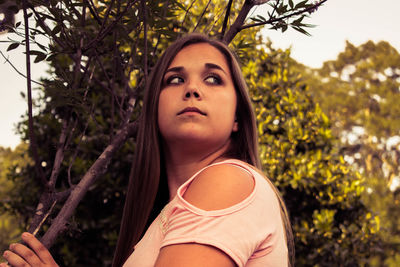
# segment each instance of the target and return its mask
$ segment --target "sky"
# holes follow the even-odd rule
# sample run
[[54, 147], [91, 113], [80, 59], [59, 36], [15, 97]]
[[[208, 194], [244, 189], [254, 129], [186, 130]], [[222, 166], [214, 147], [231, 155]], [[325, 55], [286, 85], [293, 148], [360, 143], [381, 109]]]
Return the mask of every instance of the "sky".
[[[400, 52], [400, 36], [399, 32], [400, 18], [396, 11], [400, 10], [400, 0], [329, 0], [314, 13], [305, 22], [317, 26], [308, 30], [312, 36], [310, 37], [289, 29], [284, 33], [267, 29], [263, 29], [263, 35], [271, 39], [275, 48], [285, 49], [291, 47], [291, 54], [294, 59], [308, 66], [316, 68], [321, 67], [323, 62], [329, 60], [334, 60], [345, 47], [346, 40], [355, 45], [359, 45], [371, 40], [378, 42], [382, 40], [387, 41]], [[21, 120], [21, 116], [27, 112], [27, 103], [21, 96], [21, 92], [26, 92], [26, 80], [14, 70], [0, 54], [0, 146], [14, 148], [20, 141], [19, 136], [15, 134], [15, 126]], [[25, 57], [22, 46], [13, 51], [5, 52], [9, 44], [2, 42], [10, 36], [2, 34], [0, 38], [0, 50], [20, 72], [25, 73]], [[35, 81], [46, 74], [47, 67], [45, 63], [32, 65], [32, 77]], [[258, 8], [257, 12], [263, 13], [263, 8]]]

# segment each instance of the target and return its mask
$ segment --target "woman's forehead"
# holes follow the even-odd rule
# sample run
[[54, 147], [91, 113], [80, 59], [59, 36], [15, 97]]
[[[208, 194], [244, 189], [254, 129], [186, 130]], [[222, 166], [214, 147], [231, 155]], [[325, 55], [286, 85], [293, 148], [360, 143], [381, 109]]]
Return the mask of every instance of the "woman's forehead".
[[176, 55], [169, 66], [169, 68], [179, 66], [185, 67], [185, 65], [198, 64], [205, 65], [203, 64], [209, 63], [214, 64], [219, 66], [226, 71], [229, 71], [229, 66], [224, 54], [219, 50], [215, 47], [207, 43], [198, 43], [196, 44], [192, 44], [185, 47], [180, 50]]

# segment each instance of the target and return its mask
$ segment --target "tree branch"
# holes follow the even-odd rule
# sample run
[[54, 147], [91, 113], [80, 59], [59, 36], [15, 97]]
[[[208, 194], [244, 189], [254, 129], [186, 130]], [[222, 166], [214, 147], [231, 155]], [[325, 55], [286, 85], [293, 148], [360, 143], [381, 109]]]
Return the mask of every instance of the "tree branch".
[[112, 141], [101, 154], [98, 158], [86, 173], [79, 183], [75, 187], [72, 191], [66, 202], [41, 240], [42, 243], [48, 248], [50, 248], [54, 242], [58, 234], [65, 229], [67, 222], [91, 185], [102, 175], [105, 173], [112, 158], [116, 151], [124, 144], [128, 137], [136, 134], [137, 130], [137, 123], [132, 123], [127, 125], [116, 134]]
[[229, 0], [228, 5], [227, 3], [227, 8], [225, 16], [223, 23], [222, 29], [220, 35], [220, 39], [222, 39], [225, 33], [226, 29], [230, 14], [231, 8], [233, 1], [234, 0]]
[[251, 4], [254, 5], [261, 5], [266, 3], [270, 1], [271, 0], [250, 0]]
[[249, 24], [241, 27], [240, 30], [243, 30], [248, 28], [260, 26], [268, 24], [271, 24], [275, 22], [283, 20], [290, 17], [295, 16], [308, 12], [310, 12], [316, 9], [328, 0], [323, 0], [312, 6], [296, 12], [286, 15], [281, 17], [268, 20], [264, 22], [261, 22]]
[[328, 0], [323, 0], [309, 7], [282, 17], [268, 20], [268, 21], [250, 24], [243, 26], [246, 18], [251, 8], [256, 5], [260, 5], [265, 3], [270, 0], [246, 0], [240, 12], [235, 21], [227, 33], [222, 39], [225, 43], [229, 44], [238, 33], [242, 30], [253, 27], [260, 26], [273, 23], [279, 21], [283, 20], [290, 17], [299, 15], [307, 12], [311, 12], [327, 1]]
[[238, 33], [242, 30], [242, 26], [249, 12], [254, 5], [251, 0], [246, 0], [243, 5], [237, 17], [232, 25], [228, 31], [222, 39], [226, 44], [229, 44], [233, 39], [236, 35]]
[[36, 209], [35, 213], [29, 228], [28, 231], [34, 235], [38, 232], [43, 224], [47, 218], [51, 213], [56, 203], [64, 202], [70, 194], [74, 187], [75, 186], [71, 186], [70, 188], [64, 191], [55, 193], [48, 192], [44, 192], [41, 197]]

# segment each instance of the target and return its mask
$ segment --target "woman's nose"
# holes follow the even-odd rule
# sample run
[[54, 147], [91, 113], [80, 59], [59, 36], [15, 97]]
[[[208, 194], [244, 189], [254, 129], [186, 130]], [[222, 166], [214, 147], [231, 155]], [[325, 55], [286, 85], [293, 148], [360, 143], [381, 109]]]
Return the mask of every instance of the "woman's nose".
[[194, 98], [197, 100], [201, 100], [201, 93], [197, 86], [193, 86], [189, 85], [185, 90], [183, 96], [185, 100], [187, 100], [193, 97]]
[[192, 91], [186, 91], [185, 96], [183, 97], [188, 98], [194, 97], [195, 98], [200, 98], [200, 94], [196, 91], [194, 90], [190, 90]]

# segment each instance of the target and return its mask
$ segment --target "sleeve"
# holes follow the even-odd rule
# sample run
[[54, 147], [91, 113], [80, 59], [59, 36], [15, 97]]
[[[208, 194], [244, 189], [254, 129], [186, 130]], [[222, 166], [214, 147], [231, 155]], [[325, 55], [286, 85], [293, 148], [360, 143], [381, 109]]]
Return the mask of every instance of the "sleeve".
[[226, 209], [220, 210], [208, 211], [202, 210], [190, 204], [178, 195], [178, 201], [170, 211], [168, 216], [167, 229], [161, 247], [169, 245], [187, 243], [195, 243], [213, 246], [221, 250], [229, 256], [239, 266], [245, 266], [246, 262], [255, 254], [266, 254], [270, 248], [269, 242], [281, 220], [279, 208], [276, 198], [273, 192], [263, 193], [261, 198], [256, 192], [258, 187], [256, 185], [254, 190], [250, 196], [241, 202]]

